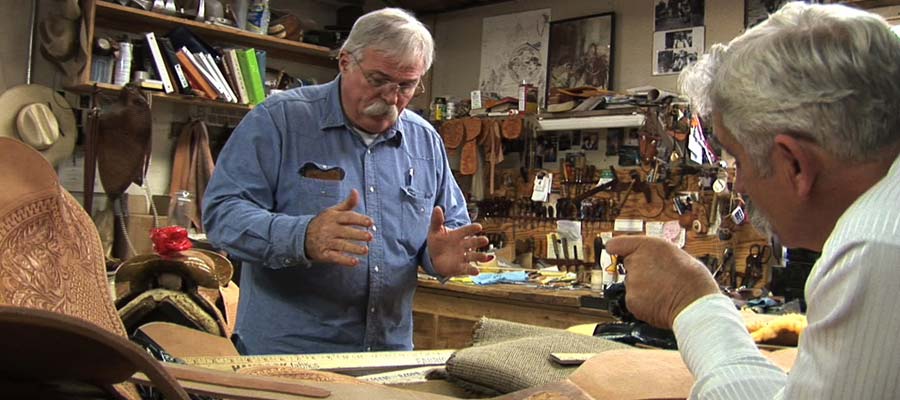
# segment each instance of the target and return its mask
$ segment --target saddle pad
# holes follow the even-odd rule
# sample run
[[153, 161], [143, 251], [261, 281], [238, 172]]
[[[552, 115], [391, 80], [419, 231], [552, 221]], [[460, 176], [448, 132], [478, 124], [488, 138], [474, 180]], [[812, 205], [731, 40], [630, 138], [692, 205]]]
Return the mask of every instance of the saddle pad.
[[481, 134], [482, 130], [482, 121], [477, 118], [466, 118], [461, 121], [465, 129], [465, 135], [466, 141], [470, 141], [476, 138]]
[[449, 149], [456, 149], [462, 142], [464, 134], [464, 129], [463, 123], [458, 120], [450, 120], [441, 125], [440, 130], [440, 134], [443, 139], [445, 147]]
[[519, 138], [521, 134], [523, 123], [521, 118], [515, 117], [517, 118], [508, 118], [503, 121], [502, 128], [502, 137], [506, 139], [513, 140]]

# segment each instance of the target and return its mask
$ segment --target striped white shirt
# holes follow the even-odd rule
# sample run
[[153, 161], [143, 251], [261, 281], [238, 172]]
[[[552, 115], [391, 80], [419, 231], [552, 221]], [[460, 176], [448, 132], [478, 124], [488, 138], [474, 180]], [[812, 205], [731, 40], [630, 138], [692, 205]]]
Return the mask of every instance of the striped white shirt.
[[839, 219], [823, 248], [823, 253], [812, 270], [804, 290], [809, 305], [807, 315], [809, 324], [800, 340], [797, 358], [789, 376], [767, 361], [757, 350], [732, 302], [723, 295], [713, 295], [697, 300], [676, 318], [674, 328], [682, 356], [695, 378], [691, 399], [900, 399], [900, 266], [900, 157], [898, 157], [885, 177], [856, 200]]

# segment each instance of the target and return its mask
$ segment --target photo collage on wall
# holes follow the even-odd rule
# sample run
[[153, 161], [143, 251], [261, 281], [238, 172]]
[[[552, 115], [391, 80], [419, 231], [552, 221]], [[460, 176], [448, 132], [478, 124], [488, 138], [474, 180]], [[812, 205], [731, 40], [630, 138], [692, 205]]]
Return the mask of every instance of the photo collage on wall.
[[653, 75], [663, 75], [678, 74], [687, 66], [693, 64], [704, 51], [704, 25], [705, 11], [704, 0], [651, 0], [654, 5], [655, 22], [654, 27], [652, 63]]

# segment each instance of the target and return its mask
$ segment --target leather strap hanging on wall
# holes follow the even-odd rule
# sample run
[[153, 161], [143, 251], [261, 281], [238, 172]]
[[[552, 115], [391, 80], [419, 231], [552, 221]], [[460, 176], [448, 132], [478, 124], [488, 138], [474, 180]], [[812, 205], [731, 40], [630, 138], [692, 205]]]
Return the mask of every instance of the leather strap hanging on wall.
[[462, 175], [474, 175], [477, 171], [478, 164], [477, 147], [477, 143], [473, 140], [467, 142], [463, 145], [460, 162], [460, 171]]
[[173, 215], [177, 199], [177, 193], [181, 191], [188, 191], [192, 193], [193, 200], [188, 207], [187, 213], [197, 232], [204, 232], [203, 228], [200, 208], [205, 190], [213, 172], [214, 164], [209, 145], [209, 135], [205, 122], [198, 120], [193, 120], [183, 127], [178, 137], [175, 150], [169, 194], [170, 196], [169, 215]]
[[93, 199], [97, 158], [96, 153], [96, 145], [98, 136], [100, 111], [97, 101], [98, 94], [94, 93], [91, 97], [92, 107], [88, 113], [84, 138], [84, 152], [85, 158], [83, 172], [84, 176], [83, 183], [83, 203], [88, 215], [93, 215]]
[[494, 193], [495, 181], [495, 165], [503, 161], [503, 149], [500, 125], [497, 121], [493, 121], [491, 128], [486, 134], [488, 137], [485, 147], [487, 154], [486, 158], [489, 164], [489, 192], [492, 196]]

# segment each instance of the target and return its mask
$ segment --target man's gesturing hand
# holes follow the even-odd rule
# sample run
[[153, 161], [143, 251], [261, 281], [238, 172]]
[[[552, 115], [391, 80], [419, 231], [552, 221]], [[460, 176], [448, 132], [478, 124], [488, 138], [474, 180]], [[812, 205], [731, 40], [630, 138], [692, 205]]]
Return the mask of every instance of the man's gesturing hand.
[[439, 274], [446, 277], [461, 275], [477, 275], [479, 272], [477, 268], [469, 264], [471, 261], [484, 262], [491, 260], [491, 256], [473, 250], [487, 245], [489, 241], [485, 236], [474, 236], [482, 232], [482, 226], [476, 223], [467, 225], [456, 229], [451, 229], [444, 226], [444, 217], [443, 210], [439, 207], [435, 207], [433, 211], [427, 239], [427, 245], [435, 271]]
[[[351, 255], [365, 255], [368, 251], [368, 246], [357, 242], [370, 242], [374, 236], [366, 230], [373, 225], [373, 221], [368, 217], [353, 211], [359, 200], [359, 194], [354, 188], [348, 197], [341, 203], [323, 211], [311, 220], [308, 225], [305, 242], [305, 251], [308, 260], [316, 262], [326, 262], [346, 266], [356, 266], [359, 260]], [[367, 229], [358, 229], [362, 227]]]
[[627, 273], [625, 282], [627, 307], [638, 319], [660, 328], [671, 328], [674, 320], [683, 309], [701, 297], [719, 292], [718, 286], [705, 266], [687, 253], [663, 239], [643, 236], [625, 236], [614, 238], [608, 242], [606, 248], [609, 253], [625, 257], [625, 266]]

